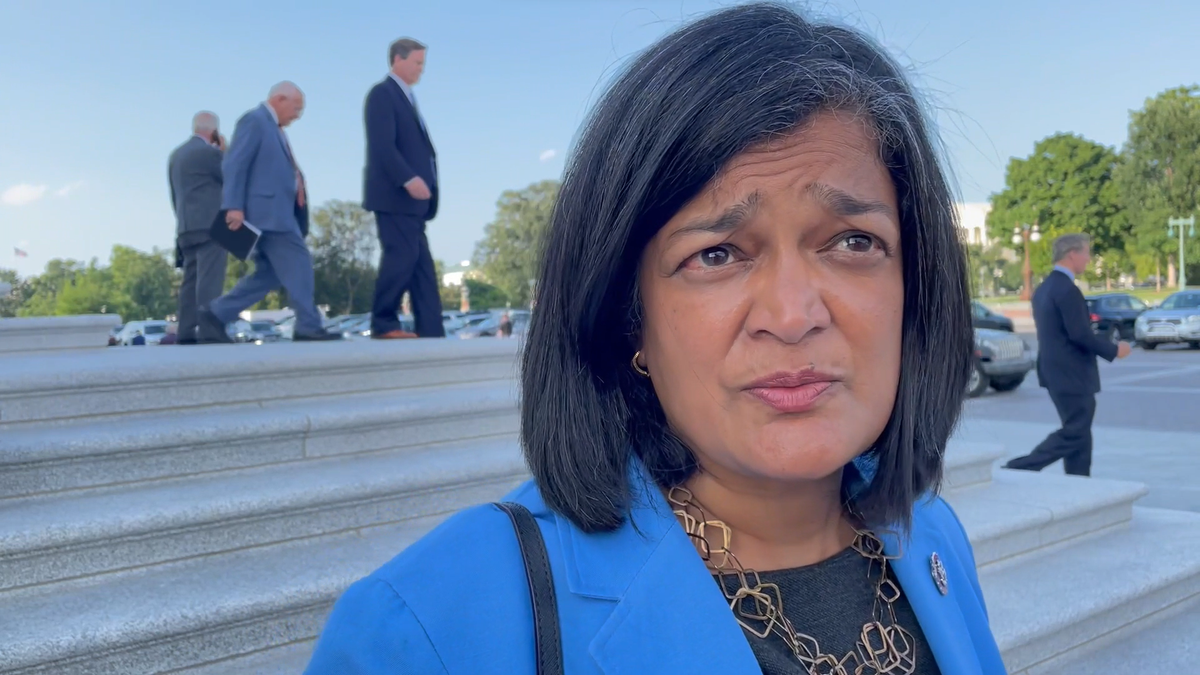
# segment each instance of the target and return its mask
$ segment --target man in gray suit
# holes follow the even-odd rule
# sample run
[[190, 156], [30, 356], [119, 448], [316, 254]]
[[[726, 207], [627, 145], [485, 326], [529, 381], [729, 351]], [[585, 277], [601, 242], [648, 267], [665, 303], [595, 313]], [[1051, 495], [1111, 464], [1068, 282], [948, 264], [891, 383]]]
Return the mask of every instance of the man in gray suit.
[[222, 196], [222, 154], [226, 143], [218, 131], [219, 120], [215, 114], [204, 110], [193, 117], [191, 138], [173, 151], [168, 164], [171, 199], [177, 222], [177, 248], [183, 273], [178, 312], [178, 344], [193, 344], [197, 342], [198, 308], [209, 304], [222, 293], [228, 257], [226, 251], [210, 238], [209, 231], [220, 209]]
[[231, 341], [225, 331], [226, 324], [235, 320], [242, 311], [260, 301], [271, 291], [281, 286], [286, 290], [296, 317], [293, 339], [297, 341], [340, 340], [341, 334], [326, 332], [314, 299], [314, 275], [311, 256], [304, 239], [307, 199], [303, 177], [294, 159], [284, 128], [301, 116], [304, 106], [304, 94], [291, 82], [281, 82], [270, 90], [267, 101], [243, 115], [237, 123], [230, 149], [223, 161], [224, 182], [222, 208], [227, 210], [226, 221], [230, 230], [237, 230], [247, 222], [263, 232], [253, 252], [255, 269], [232, 289], [200, 311], [201, 337]]

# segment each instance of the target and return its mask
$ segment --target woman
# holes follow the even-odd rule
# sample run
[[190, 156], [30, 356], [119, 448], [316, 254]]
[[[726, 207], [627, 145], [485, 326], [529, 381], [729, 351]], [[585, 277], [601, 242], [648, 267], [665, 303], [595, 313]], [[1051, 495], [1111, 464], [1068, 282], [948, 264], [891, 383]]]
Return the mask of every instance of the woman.
[[333, 612], [307, 672], [314, 674], [449, 673], [534, 673], [537, 650], [561, 644], [566, 673], [889, 673], [1004, 675], [987, 619], [969, 542], [952, 510], [936, 496], [945, 445], [960, 411], [973, 347], [964, 255], [956, 237], [950, 194], [922, 113], [899, 70], [873, 43], [849, 29], [810, 23], [783, 6], [755, 3], [725, 10], [681, 28], [643, 53], [603, 97], [573, 154], [555, 207], [522, 364], [522, 442], [534, 480], [507, 497], [533, 511], [547, 548], [557, 601], [537, 607], [539, 629], [558, 611], [562, 637], [535, 643], [534, 615], [522, 553], [506, 513], [490, 504], [459, 513], [344, 595]]

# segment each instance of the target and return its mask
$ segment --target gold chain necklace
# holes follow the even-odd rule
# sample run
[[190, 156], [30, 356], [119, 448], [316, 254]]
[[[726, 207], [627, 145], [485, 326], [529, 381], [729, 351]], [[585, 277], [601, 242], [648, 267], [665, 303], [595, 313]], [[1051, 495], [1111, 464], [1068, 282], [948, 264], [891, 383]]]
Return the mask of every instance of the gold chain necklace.
[[[757, 572], [742, 567], [730, 549], [731, 529], [722, 521], [708, 519], [688, 489], [677, 487], [669, 491], [668, 498], [677, 517], [721, 587], [739, 624], [748, 632], [763, 640], [773, 633], [780, 637], [810, 675], [912, 675], [916, 667], [916, 644], [913, 636], [896, 622], [894, 604], [900, 597], [901, 591], [888, 575], [888, 562], [891, 558], [884, 553], [882, 541], [871, 532], [857, 528], [852, 548], [870, 562], [868, 574], [873, 576], [877, 562], [879, 574], [875, 589], [875, 602], [870, 620], [863, 625], [856, 648], [839, 658], [822, 651], [816, 639], [795, 629], [784, 613], [780, 588], [775, 584], [762, 582]], [[714, 532], [721, 538], [715, 547], [708, 536]]]

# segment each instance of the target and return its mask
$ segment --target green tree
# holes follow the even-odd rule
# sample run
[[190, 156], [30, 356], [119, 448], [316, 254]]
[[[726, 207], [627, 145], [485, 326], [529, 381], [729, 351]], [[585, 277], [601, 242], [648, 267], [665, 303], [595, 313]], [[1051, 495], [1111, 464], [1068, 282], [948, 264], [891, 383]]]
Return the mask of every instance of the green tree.
[[1018, 291], [1022, 283], [1021, 272], [1021, 265], [1015, 262], [1011, 253], [1000, 246], [985, 247], [978, 244], [967, 244], [970, 279], [973, 296], [994, 296]]
[[11, 286], [10, 293], [0, 293], [0, 317], [15, 317], [24, 299], [24, 293], [28, 288], [26, 282], [22, 280], [16, 271], [11, 269], [0, 268], [0, 283], [6, 283]]
[[377, 235], [374, 216], [361, 208], [357, 203], [334, 200], [326, 203], [315, 211], [312, 219], [313, 225], [310, 240], [312, 246], [315, 281], [315, 295], [317, 303], [330, 305], [331, 312], [348, 314], [369, 311], [373, 298], [373, 289], [376, 277], [375, 263]]
[[[1165, 265], [1169, 283], [1174, 284], [1178, 250], [1178, 239], [1167, 235], [1167, 220], [1171, 217], [1185, 217], [1197, 213], [1200, 199], [1200, 85], [1170, 89], [1146, 100], [1143, 109], [1131, 112], [1128, 135], [1115, 176], [1115, 182], [1131, 223], [1132, 235], [1127, 243], [1127, 251], [1141, 274], [1157, 274]], [[1200, 242], [1190, 239], [1185, 254], [1190, 278], [1200, 278], [1200, 265], [1193, 273], [1192, 264], [1200, 262]]]
[[[553, 180], [545, 180], [518, 191], [505, 191], [498, 200], [495, 221], [485, 226], [483, 239], [477, 243], [474, 258], [485, 278], [500, 289], [514, 304], [522, 306], [529, 304], [531, 293], [531, 281], [537, 278], [544, 236], [549, 224], [551, 214], [560, 184]], [[476, 298], [472, 295], [472, 306], [476, 306]]]
[[1051, 243], [1057, 236], [1072, 232], [1085, 232], [1091, 236], [1097, 259], [1107, 261], [1100, 273], [1104, 276], [1116, 274], [1122, 264], [1128, 229], [1113, 176], [1119, 158], [1112, 149], [1074, 134], [1059, 133], [1037, 142], [1030, 157], [1011, 159], [1007, 168], [1004, 190], [991, 196], [992, 209], [987, 218], [987, 227], [992, 240], [1008, 246], [1018, 224], [1038, 224], [1042, 240], [1030, 244], [1031, 264], [1037, 278], [1051, 267]]
[[465, 277], [463, 282], [468, 291], [470, 305], [473, 310], [482, 309], [496, 309], [506, 307], [511, 300], [501, 288], [481, 280]]
[[445, 272], [445, 263], [440, 260], [435, 260], [435, 272], [439, 287], [439, 294], [442, 306], [446, 310], [458, 310], [461, 304], [461, 286], [455, 285], [447, 285], [442, 282]]
[[75, 275], [73, 279], [59, 291], [56, 302], [55, 313], [60, 315], [98, 314], [103, 313], [120, 315], [125, 321], [156, 317], [142, 312], [140, 307], [125, 293], [116, 286], [111, 268], [102, 268], [94, 260], [88, 267]]
[[83, 263], [68, 259], [51, 259], [42, 274], [26, 280], [22, 290], [22, 303], [17, 312], [18, 316], [52, 316], [57, 314], [57, 299], [61, 290], [72, 282], [76, 276], [86, 268]]
[[179, 276], [168, 255], [174, 253], [155, 248], [149, 254], [126, 246], [117, 245], [113, 247], [108, 268], [114, 305], [126, 304], [129, 314], [125, 319], [162, 318], [175, 313], [177, 306]]

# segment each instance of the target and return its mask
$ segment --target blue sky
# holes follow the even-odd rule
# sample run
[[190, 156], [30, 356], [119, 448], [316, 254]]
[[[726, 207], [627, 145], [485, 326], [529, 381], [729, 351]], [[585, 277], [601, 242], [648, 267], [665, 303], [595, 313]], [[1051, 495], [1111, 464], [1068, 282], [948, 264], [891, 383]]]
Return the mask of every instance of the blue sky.
[[[308, 93], [306, 115], [289, 130], [292, 145], [307, 174], [312, 201], [361, 198], [363, 96], [385, 74], [387, 43], [406, 34], [430, 44], [426, 76], [416, 91], [440, 156], [443, 208], [428, 229], [435, 256], [452, 263], [470, 256], [501, 191], [559, 175], [578, 126], [603, 85], [630, 56], [689, 17], [735, 2], [707, 0], [432, 0], [424, 2], [232, 0], [186, 3], [155, 0], [0, 0], [0, 260], [0, 266], [37, 274], [51, 257], [106, 260], [114, 242], [147, 249], [172, 246], [174, 225], [166, 185], [166, 157], [189, 133], [190, 116], [200, 108], [217, 111], [226, 131], [280, 79], [293, 79]], [[982, 201], [1001, 188], [1007, 158], [1026, 155], [1036, 140], [1058, 131], [1073, 131], [1112, 146], [1124, 141], [1129, 112], [1160, 90], [1200, 80], [1195, 32], [1200, 23], [1200, 3], [1187, 0], [1113, 3], [1082, 0], [971, 2], [960, 0], [859, 0], [807, 3], [810, 12], [870, 31], [912, 69], [916, 83], [930, 97], [963, 201]], [[29, 252], [27, 259], [13, 256], [17, 246]]]

